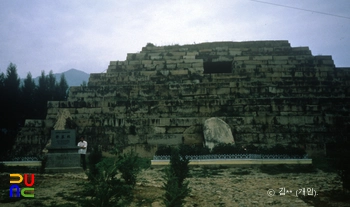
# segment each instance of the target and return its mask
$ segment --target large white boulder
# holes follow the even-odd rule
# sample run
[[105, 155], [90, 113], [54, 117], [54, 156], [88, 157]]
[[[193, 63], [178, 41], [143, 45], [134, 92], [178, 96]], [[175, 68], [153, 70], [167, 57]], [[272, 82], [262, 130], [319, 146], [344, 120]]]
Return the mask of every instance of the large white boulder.
[[204, 123], [203, 130], [205, 145], [211, 149], [217, 144], [222, 143], [234, 143], [234, 139], [229, 125], [221, 119], [219, 118], [214, 117], [207, 119]]

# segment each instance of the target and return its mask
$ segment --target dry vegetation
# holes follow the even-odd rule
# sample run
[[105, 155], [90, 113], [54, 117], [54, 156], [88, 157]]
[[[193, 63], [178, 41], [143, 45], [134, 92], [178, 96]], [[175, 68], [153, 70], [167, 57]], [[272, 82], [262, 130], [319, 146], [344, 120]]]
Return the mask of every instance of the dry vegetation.
[[[245, 168], [239, 167], [233, 167], [229, 168], [221, 166], [209, 168], [207, 167], [195, 167], [190, 170], [191, 175], [189, 179], [191, 191], [190, 196], [187, 197], [185, 206], [204, 206], [208, 207], [227, 206], [297, 206], [349, 206], [350, 199], [342, 192], [340, 179], [335, 172], [327, 172], [308, 166], [273, 166], [249, 167]], [[88, 182], [87, 177], [84, 173], [42, 174], [36, 174], [35, 181], [35, 198], [31, 199], [17, 199], [9, 198], [9, 173], [1, 173], [0, 177], [1, 195], [0, 206], [56, 206], [65, 207], [80, 206], [81, 199], [90, 199], [82, 193], [82, 188], [81, 183]], [[134, 199], [131, 206], [163, 206], [162, 199], [164, 192], [162, 188], [164, 180], [162, 178], [164, 172], [164, 168], [151, 168], [142, 171], [139, 175], [134, 193]], [[317, 196], [295, 196], [295, 191], [300, 188], [312, 188], [317, 192]], [[287, 189], [293, 190], [293, 194], [278, 195], [279, 188], [284, 187]], [[266, 194], [268, 189], [274, 189], [276, 192], [276, 196], [270, 197]]]

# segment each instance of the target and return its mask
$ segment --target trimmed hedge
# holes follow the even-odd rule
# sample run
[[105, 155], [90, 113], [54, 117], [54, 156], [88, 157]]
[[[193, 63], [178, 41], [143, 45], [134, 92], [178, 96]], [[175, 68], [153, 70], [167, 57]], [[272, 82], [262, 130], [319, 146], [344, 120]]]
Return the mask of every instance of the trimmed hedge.
[[[264, 147], [256, 146], [251, 144], [245, 146], [237, 144], [226, 144], [222, 143], [217, 145], [211, 150], [207, 147], [196, 146], [182, 145], [181, 149], [185, 155], [196, 155], [219, 154], [282, 154], [292, 156], [298, 156], [303, 157], [306, 153], [304, 149], [299, 148], [291, 146], [284, 146], [279, 144], [268, 148]], [[159, 146], [157, 151], [156, 151], [155, 155], [171, 155], [171, 146]]]

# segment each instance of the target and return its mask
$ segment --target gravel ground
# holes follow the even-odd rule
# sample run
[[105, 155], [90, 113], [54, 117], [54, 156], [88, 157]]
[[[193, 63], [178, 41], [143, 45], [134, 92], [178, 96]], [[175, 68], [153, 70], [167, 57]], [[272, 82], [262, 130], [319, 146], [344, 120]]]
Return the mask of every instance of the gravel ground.
[[[287, 167], [268, 166], [270, 167], [258, 167], [250, 168], [234, 167], [230, 168], [224, 167], [217, 167], [213, 168], [199, 167], [191, 168], [191, 175], [188, 179], [191, 190], [190, 194], [186, 199], [185, 207], [225, 207], [266, 206], [286, 206], [291, 207], [314, 206], [337, 206], [341, 207], [350, 206], [350, 199], [342, 195], [341, 183], [339, 178], [336, 173], [324, 172], [320, 170], [309, 170], [305, 167], [298, 169]], [[1, 195], [0, 206], [59, 206], [63, 207], [74, 206], [80, 206], [78, 201], [82, 198], [82, 190], [79, 183], [88, 182], [87, 177], [84, 173], [40, 174], [35, 175], [35, 198], [23, 198], [17, 199], [9, 198], [9, 173], [0, 173], [0, 179]], [[162, 197], [164, 193], [162, 186], [164, 181], [162, 180], [163, 168], [150, 168], [142, 171], [139, 175], [134, 194], [134, 200], [131, 206], [153, 206], [151, 207], [163, 206], [162, 201]], [[313, 189], [310, 192], [314, 195], [308, 195], [307, 190]], [[305, 189], [305, 196], [301, 194], [303, 189]]]

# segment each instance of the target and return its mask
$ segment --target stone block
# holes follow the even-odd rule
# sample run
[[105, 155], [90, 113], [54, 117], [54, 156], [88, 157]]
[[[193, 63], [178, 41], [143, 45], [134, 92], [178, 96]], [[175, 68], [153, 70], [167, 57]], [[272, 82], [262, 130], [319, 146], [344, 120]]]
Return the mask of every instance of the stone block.
[[118, 61], [110, 61], [110, 65], [118, 65]]
[[76, 146], [76, 134], [75, 130], [52, 130], [51, 133], [51, 148], [60, 149], [71, 148], [75, 148]]
[[181, 134], [185, 131], [186, 127], [167, 127], [166, 132], [166, 133], [171, 134]]
[[47, 156], [47, 160], [45, 168], [47, 170], [53, 169], [72, 168], [79, 168], [80, 166], [80, 154], [76, 153], [48, 153]]
[[326, 65], [334, 65], [334, 61], [332, 60], [322, 60], [322, 63]]
[[186, 68], [191, 68], [192, 67], [192, 63], [178, 63], [177, 66], [179, 69]]
[[166, 60], [166, 62], [164, 63], [169, 64], [177, 64], [182, 62], [182, 60], [176, 60], [172, 59], [174, 60]]
[[153, 60], [141, 60], [141, 64], [148, 65], [152, 64], [153, 62]]
[[177, 145], [182, 144], [182, 134], [154, 134], [152, 135], [148, 135], [147, 138], [147, 142], [148, 144], [159, 145]]
[[186, 56], [195, 56], [199, 54], [197, 51], [187, 51], [186, 54]]
[[181, 62], [186, 63], [191, 63], [189, 64], [196, 63], [200, 63], [204, 61], [201, 59], [183, 59], [183, 61]]
[[166, 69], [165, 68], [165, 64], [163, 63], [159, 64], [157, 64], [155, 68], [156, 68], [156, 70]]
[[227, 51], [221, 51], [219, 52], [220, 51], [216, 52], [218, 54], [216, 55], [223, 56], [228, 56], [229, 54], [229, 52]]
[[233, 57], [229, 56], [219, 56], [218, 58], [212, 59], [212, 62], [229, 62], [233, 60]]
[[174, 56], [181, 57], [186, 55], [186, 52], [184, 51], [182, 52], [172, 52], [170, 53]]
[[143, 68], [141, 66], [141, 65], [126, 65], [125, 68], [127, 70], [135, 70]]
[[128, 61], [117, 61], [117, 65], [122, 65], [120, 66], [124, 65], [127, 65], [128, 63]]
[[128, 65], [141, 65], [141, 61], [139, 60], [130, 60], [129, 62], [128, 60]]
[[200, 48], [199, 53], [208, 53], [212, 52], [212, 49], [201, 49]]
[[292, 51], [310, 51], [309, 48], [310, 47], [292, 47], [292, 49], [291, 47]]
[[228, 49], [228, 46], [223, 46], [225, 47], [216, 47], [215, 50], [218, 51], [228, 51], [229, 47]]
[[188, 70], [172, 70], [171, 73], [171, 75], [187, 75], [188, 74]]
[[236, 50], [230, 49], [229, 51], [229, 55], [234, 56], [238, 56], [242, 55], [242, 51], [240, 50]]
[[160, 118], [159, 121], [158, 126], [170, 126], [171, 122], [170, 120], [172, 119], [168, 118]]
[[177, 64], [166, 64], [166, 68], [169, 69], [176, 69], [177, 68]]
[[260, 60], [258, 61], [264, 60], [262, 61], [267, 60], [272, 60], [272, 56], [253, 56], [253, 60]]
[[248, 56], [235, 56], [234, 59], [234, 61], [249, 60], [250, 60], [250, 57]]
[[160, 55], [156, 56], [150, 56], [150, 59], [153, 60], [159, 60], [163, 59], [163, 56], [158, 56]]
[[108, 68], [108, 70], [116, 70], [117, 69], [117, 65], [109, 65]]
[[203, 63], [192, 63], [191, 66], [193, 68], [203, 68]]
[[165, 134], [166, 132], [166, 128], [164, 127], [154, 127], [153, 130], [154, 128], [154, 133], [157, 134]]
[[282, 60], [286, 61], [290, 59], [293, 59], [293, 56], [273, 56], [273, 60]]
[[184, 55], [183, 58], [184, 59], [195, 59], [196, 58], [195, 55], [190, 55], [192, 56], [188, 55]]
[[180, 47], [178, 50], [178, 51], [183, 52], [185, 52], [189, 50], [188, 48], [184, 47]]
[[37, 128], [43, 127], [44, 121], [45, 120], [31, 119], [26, 119], [25, 122], [24, 126], [26, 127], [30, 127]]

